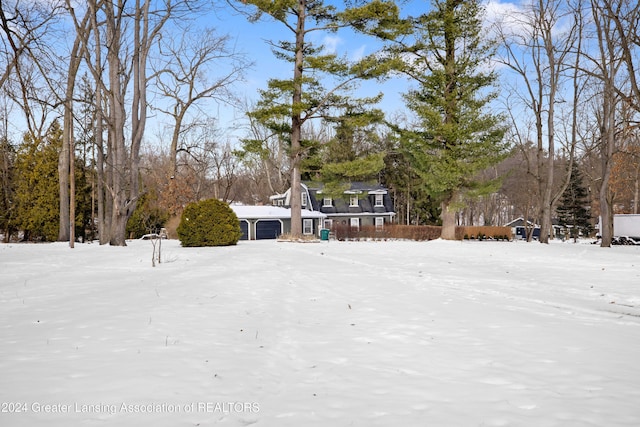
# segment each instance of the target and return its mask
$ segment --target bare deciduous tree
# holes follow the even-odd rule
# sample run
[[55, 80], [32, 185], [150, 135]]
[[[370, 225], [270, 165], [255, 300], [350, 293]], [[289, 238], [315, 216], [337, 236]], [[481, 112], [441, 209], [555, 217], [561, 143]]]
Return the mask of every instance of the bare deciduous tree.
[[[171, 163], [170, 173], [173, 177], [177, 172], [177, 154], [179, 149], [181, 135], [200, 124], [197, 111], [205, 108], [205, 101], [210, 100], [225, 104], [235, 104], [231, 86], [243, 78], [244, 71], [249, 65], [245, 57], [231, 48], [229, 36], [220, 36], [212, 28], [206, 28], [196, 34], [182, 32], [178, 38], [164, 37], [158, 41], [160, 58], [153, 62], [154, 72], [152, 76], [159, 98], [154, 107], [173, 120], [169, 155]], [[163, 105], [166, 98], [168, 105], [165, 109]]]
[[[236, 150], [236, 155], [239, 157], [244, 174], [252, 185], [253, 203], [265, 202], [270, 195], [282, 193], [288, 189], [290, 172], [287, 150], [288, 142], [282, 138], [281, 133], [275, 132], [251, 114], [247, 114], [248, 120], [248, 136], [242, 140], [242, 146]], [[256, 107], [247, 105], [245, 110], [250, 111]]]
[[[122, 0], [111, 2], [88, 0], [87, 5], [90, 17], [90, 29], [84, 30], [76, 18], [75, 25], [78, 32], [83, 38], [83, 55], [96, 83], [96, 103], [98, 115], [96, 123], [96, 143], [98, 147], [98, 173], [105, 199], [99, 207], [100, 242], [123, 246], [125, 242], [127, 221], [135, 209], [140, 193], [139, 171], [140, 165], [140, 151], [147, 120], [147, 97], [149, 56], [166, 23], [171, 19], [182, 19], [194, 12], [199, 2], [187, 0], [177, 1], [166, 0], [158, 2], [138, 0], [132, 3]], [[102, 144], [102, 123], [106, 124], [107, 135], [106, 156]]]
[[613, 237], [613, 196], [610, 186], [610, 181], [616, 147], [617, 134], [620, 129], [617, 122], [617, 112], [620, 100], [618, 81], [620, 71], [623, 64], [621, 60], [621, 37], [615, 30], [615, 21], [612, 15], [619, 12], [625, 0], [591, 0], [598, 49], [597, 56], [591, 58], [595, 67], [594, 76], [600, 80], [600, 107], [596, 114], [599, 131], [597, 137], [597, 144], [599, 151], [601, 166], [601, 176], [599, 193], [600, 211], [600, 232], [602, 237], [601, 246], [606, 248], [611, 245]]
[[55, 71], [57, 60], [47, 35], [56, 33], [55, 27], [61, 11], [61, 1], [41, 2], [14, 0], [0, 3], [0, 54], [5, 62], [1, 71], [0, 85], [22, 111], [28, 133], [35, 138], [42, 137], [48, 125], [49, 118], [55, 107], [55, 101], [51, 102], [52, 94], [55, 100], [57, 80]]
[[[567, 7], [564, 2], [556, 0], [540, 0], [530, 4], [528, 9], [509, 18], [511, 21], [499, 23], [496, 27], [498, 37], [502, 45], [502, 62], [517, 75], [518, 81], [510, 92], [519, 98], [518, 107], [534, 116], [534, 139], [536, 146], [536, 165], [534, 173], [537, 183], [539, 197], [538, 208], [542, 231], [540, 241], [547, 244], [551, 228], [552, 206], [562, 193], [562, 189], [568, 182], [569, 176], [564, 177], [563, 185], [554, 193], [555, 166], [557, 143], [557, 115], [556, 108], [562, 97], [564, 79], [571, 79], [575, 88], [572, 108], [577, 108], [578, 80], [576, 73], [567, 75], [566, 71], [574, 68], [579, 58], [580, 44], [582, 33], [582, 16], [579, 4], [574, 7]], [[511, 110], [510, 114], [515, 128], [525, 125], [517, 114]], [[577, 141], [575, 137], [567, 138], [568, 151], [572, 156]], [[564, 32], [558, 29], [562, 23], [567, 28]], [[528, 143], [532, 139], [520, 138], [521, 142]], [[517, 27], [517, 31], [507, 31], [511, 27]]]

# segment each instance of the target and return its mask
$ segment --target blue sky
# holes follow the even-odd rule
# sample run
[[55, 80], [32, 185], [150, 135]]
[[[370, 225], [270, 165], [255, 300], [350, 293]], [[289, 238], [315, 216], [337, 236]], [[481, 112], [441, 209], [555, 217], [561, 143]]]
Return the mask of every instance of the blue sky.
[[[276, 59], [267, 41], [292, 40], [292, 33], [281, 24], [266, 16], [260, 22], [252, 23], [223, 2], [217, 10], [203, 17], [198, 23], [204, 27], [213, 27], [221, 35], [229, 35], [236, 50], [246, 54], [253, 66], [247, 69], [245, 81], [236, 84], [234, 90], [239, 97], [248, 101], [256, 101], [259, 97], [259, 89], [266, 89], [267, 81], [272, 78], [290, 78], [292, 74], [292, 64]], [[343, 30], [337, 33], [317, 32], [311, 34], [314, 45], [324, 45], [326, 49], [355, 60], [380, 48], [373, 39], [356, 34], [351, 31]], [[384, 97], [379, 106], [390, 115], [404, 111], [404, 104], [402, 94], [410, 88], [411, 83], [403, 77], [394, 77], [382, 83], [374, 81], [361, 82], [359, 96], [372, 96], [383, 91]], [[244, 123], [244, 112], [225, 104], [215, 104], [210, 107], [218, 119], [218, 127], [222, 131], [232, 135], [232, 139], [245, 136], [244, 131], [236, 129]], [[430, 6], [430, 0], [406, 0], [401, 6], [403, 15], [417, 15], [425, 12]], [[514, 7], [514, 3], [491, 0], [487, 7], [488, 15], [503, 14]], [[148, 139], [153, 139], [155, 135], [148, 134]]]
[[[241, 97], [251, 100], [258, 100], [258, 90], [266, 88], [267, 81], [271, 78], [290, 78], [293, 72], [291, 64], [275, 58], [267, 41], [291, 40], [292, 33], [280, 24], [267, 17], [256, 23], [251, 23], [227, 6], [210, 15], [202, 24], [215, 27], [220, 34], [227, 34], [231, 36], [238, 51], [246, 53], [254, 64], [252, 68], [247, 70], [247, 78], [245, 82], [237, 85], [237, 92]], [[315, 45], [323, 45], [328, 50], [332, 50], [351, 59], [355, 59], [376, 51], [378, 47], [373, 39], [360, 36], [348, 31], [341, 31], [337, 33], [327, 33], [323, 32], [311, 33]], [[363, 95], [374, 95], [381, 91], [385, 94], [380, 107], [389, 112], [402, 110], [401, 93], [407, 89], [407, 80], [397, 77], [382, 84], [378, 82], [362, 82], [359, 89]], [[230, 106], [219, 106], [221, 125], [235, 115], [237, 117], [241, 112], [234, 112]], [[407, 4], [415, 14], [418, 7], [428, 7], [428, 1], [408, 1]]]

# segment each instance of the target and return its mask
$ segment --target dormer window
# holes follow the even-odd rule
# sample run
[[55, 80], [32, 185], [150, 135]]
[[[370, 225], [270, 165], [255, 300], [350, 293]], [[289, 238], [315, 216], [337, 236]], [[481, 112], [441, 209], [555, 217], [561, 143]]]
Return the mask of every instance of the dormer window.
[[384, 206], [383, 199], [383, 195], [381, 194], [375, 194], [375, 207], [382, 207]]
[[324, 198], [323, 199], [323, 207], [331, 207], [332, 205], [332, 198], [330, 197], [326, 197]]
[[350, 205], [351, 207], [355, 207], [359, 206], [358, 201], [358, 196], [356, 195], [351, 195], [350, 198]]
[[307, 193], [305, 192], [304, 191], [301, 195], [301, 205], [304, 207], [308, 206], [307, 205]]

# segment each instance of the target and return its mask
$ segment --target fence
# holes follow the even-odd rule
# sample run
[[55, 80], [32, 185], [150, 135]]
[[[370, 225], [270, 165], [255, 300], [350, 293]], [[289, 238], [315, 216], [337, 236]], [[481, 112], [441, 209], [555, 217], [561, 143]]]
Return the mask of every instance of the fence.
[[[424, 241], [438, 239], [441, 235], [441, 226], [436, 226], [386, 225], [382, 228], [378, 228], [374, 226], [364, 226], [357, 228], [341, 224], [336, 224], [331, 229], [332, 237], [338, 240], [390, 240], [394, 239]], [[483, 226], [462, 226], [456, 228], [456, 239], [460, 240], [467, 239], [501, 239], [511, 240], [511, 227]]]

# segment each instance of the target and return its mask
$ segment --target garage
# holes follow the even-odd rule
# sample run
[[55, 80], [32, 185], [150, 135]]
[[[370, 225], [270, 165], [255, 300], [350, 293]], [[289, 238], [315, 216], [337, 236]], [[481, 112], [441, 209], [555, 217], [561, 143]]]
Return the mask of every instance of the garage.
[[[241, 240], [255, 240], [276, 239], [283, 234], [289, 233], [291, 229], [291, 210], [287, 208], [267, 205], [255, 206], [232, 204], [230, 206], [238, 217], [242, 233]], [[303, 225], [307, 225], [304, 232], [310, 232], [319, 235], [319, 227], [326, 215], [317, 211], [302, 210]], [[311, 224], [307, 223], [309, 219], [313, 220]]]
[[282, 234], [282, 222], [279, 220], [258, 220], [255, 225], [256, 229], [256, 240], [267, 239], [274, 239]]

